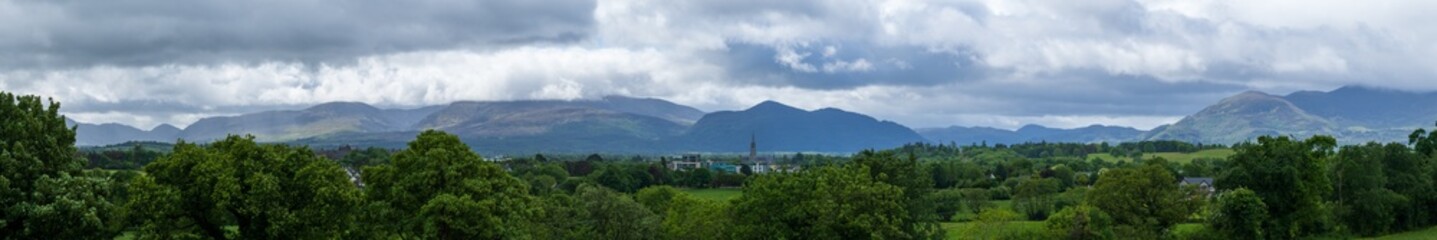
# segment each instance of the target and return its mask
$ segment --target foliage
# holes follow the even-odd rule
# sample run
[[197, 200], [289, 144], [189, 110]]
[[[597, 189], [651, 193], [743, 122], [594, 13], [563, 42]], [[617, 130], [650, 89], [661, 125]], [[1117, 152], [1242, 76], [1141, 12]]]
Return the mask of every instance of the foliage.
[[1106, 213], [1099, 209], [1090, 205], [1077, 205], [1062, 209], [1047, 219], [1046, 223], [1047, 227], [1053, 235], [1063, 239], [1085, 240], [1098, 239], [1110, 239], [1115, 238], [1111, 229], [1113, 221]]
[[822, 167], [789, 174], [771, 174], [758, 176], [745, 187], [743, 195], [734, 201], [731, 212], [738, 227], [735, 232], [740, 239], [902, 239], [915, 238], [903, 231], [904, 225], [914, 223], [902, 221], [909, 215], [903, 207], [903, 190], [898, 187], [880, 182], [869, 176], [867, 167]]
[[1218, 211], [1208, 220], [1208, 224], [1222, 236], [1231, 239], [1264, 239], [1265, 233], [1264, 225], [1268, 219], [1267, 206], [1255, 192], [1244, 188], [1239, 188], [1218, 195], [1215, 206]]
[[731, 229], [734, 224], [729, 215], [727, 205], [720, 202], [692, 197], [686, 194], [679, 194], [674, 197], [670, 203], [662, 224], [663, 234], [667, 239], [700, 240], [732, 239], [736, 237], [730, 235]]
[[1087, 195], [1087, 201], [1112, 216], [1116, 224], [1122, 225], [1135, 233], [1140, 233], [1146, 236], [1158, 235], [1184, 219], [1194, 210], [1194, 197], [1179, 189], [1175, 177], [1161, 165], [1147, 165], [1133, 169], [1112, 169], [1103, 173], [1093, 188]]
[[64, 116], [59, 114], [60, 103], [49, 101], [48, 106], [38, 96], [18, 96], [0, 91], [0, 142], [0, 239], [81, 238], [107, 238], [116, 234], [109, 226], [113, 221], [113, 206], [108, 199], [110, 192], [109, 182], [104, 179], [90, 176], [81, 171], [85, 161], [77, 157], [74, 128], [66, 126]]
[[[307, 148], [293, 148], [282, 145], [261, 145], [254, 142], [252, 137], [231, 136], [205, 146], [186, 143], [176, 144], [172, 153], [145, 167], [146, 175], [138, 177], [131, 185], [132, 198], [128, 205], [138, 225], [140, 238], [186, 238], [200, 236], [216, 239], [245, 238], [323, 238], [344, 236], [354, 219], [352, 210], [361, 200], [359, 191], [337, 164], [319, 157]], [[231, 232], [223, 227], [234, 225], [237, 232]]]
[[1038, 221], [1046, 219], [1048, 215], [1055, 211], [1056, 195], [1060, 190], [1061, 184], [1058, 180], [1049, 178], [1026, 178], [1021, 180], [1017, 188], [1014, 189], [1013, 200], [1015, 209], [1026, 216], [1030, 220], [1034, 220]]
[[1330, 223], [1324, 221], [1329, 213], [1323, 205], [1323, 197], [1332, 191], [1332, 186], [1326, 173], [1327, 161], [1336, 143], [1334, 138], [1323, 136], [1318, 136], [1302, 141], [1294, 140], [1288, 137], [1259, 137], [1257, 144], [1241, 144], [1235, 148], [1237, 153], [1231, 157], [1229, 168], [1215, 180], [1215, 186], [1220, 189], [1248, 188], [1257, 194], [1268, 208], [1269, 220], [1264, 226], [1264, 232], [1269, 238], [1284, 239], [1295, 238], [1327, 232], [1332, 228]]
[[964, 189], [960, 189], [962, 196], [965, 209], [975, 214], [981, 213], [984, 210], [996, 207], [991, 201], [991, 198], [988, 190], [979, 188], [966, 188]]
[[946, 189], [933, 192], [925, 201], [933, 203], [935, 207], [935, 211], [940, 221], [950, 221], [952, 217], [961, 211], [963, 207], [963, 193], [958, 189]]
[[[513, 238], [525, 236], [523, 229], [531, 212], [529, 204], [528, 186], [518, 179], [511, 176], [497, 165], [487, 162], [472, 152], [456, 136], [433, 130], [422, 132], [403, 150], [394, 155], [390, 163], [365, 168], [362, 177], [366, 185], [365, 191], [367, 199], [365, 222], [376, 237], [431, 238], [451, 239], [474, 238]], [[482, 211], [459, 212], [455, 209], [482, 209]]]
[[635, 200], [647, 208], [652, 212], [657, 213], [663, 213], [668, 212], [668, 208], [675, 199], [681, 197], [689, 197], [687, 194], [682, 192], [675, 188], [668, 186], [656, 186], [652, 187], [648, 187], [640, 190], [634, 195]]
[[967, 228], [962, 230], [964, 236], [968, 236], [974, 239], [996, 239], [1004, 233], [1005, 227], [1010, 222], [1017, 220], [1021, 217], [1019, 214], [1002, 208], [991, 208], [981, 212], [971, 225]]
[[583, 185], [576, 190], [575, 197], [579, 203], [576, 209], [579, 214], [581, 235], [588, 239], [657, 239], [660, 235], [660, 217], [626, 195], [599, 186], [589, 185]]

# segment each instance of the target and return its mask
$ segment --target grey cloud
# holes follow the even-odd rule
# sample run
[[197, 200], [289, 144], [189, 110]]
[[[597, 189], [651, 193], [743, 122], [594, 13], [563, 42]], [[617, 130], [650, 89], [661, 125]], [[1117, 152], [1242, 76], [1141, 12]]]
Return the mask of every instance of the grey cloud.
[[10, 9], [21, 15], [10, 18], [26, 20], [0, 23], [0, 29], [27, 30], [11, 32], [14, 36], [0, 40], [0, 52], [7, 56], [0, 64], [11, 68], [105, 65], [131, 66], [136, 65], [282, 61], [341, 63], [359, 56], [397, 52], [462, 48], [490, 48], [547, 42], [560, 43], [576, 41], [589, 35], [593, 24], [592, 12], [596, 3], [589, 1], [552, 0], [475, 1], [455, 0], [386, 1], [378, 0], [283, 0], [227, 1], [213, 0], [179, 1], [174, 0], [38, 1], [0, 1], [0, 9]]
[[[926, 86], [981, 79], [990, 71], [964, 55], [934, 51], [920, 47], [910, 46], [887, 47], [861, 43], [823, 43], [819, 42], [792, 46], [773, 46], [744, 43], [729, 43], [726, 49], [715, 51], [714, 55], [715, 61], [724, 66], [735, 82], [765, 86], [791, 86], [819, 90], [848, 89], [856, 87], [876, 85], [911, 86]], [[786, 50], [790, 54], [798, 54], [798, 62], [786, 63], [780, 59]], [[865, 67], [845, 67], [860, 64]]]

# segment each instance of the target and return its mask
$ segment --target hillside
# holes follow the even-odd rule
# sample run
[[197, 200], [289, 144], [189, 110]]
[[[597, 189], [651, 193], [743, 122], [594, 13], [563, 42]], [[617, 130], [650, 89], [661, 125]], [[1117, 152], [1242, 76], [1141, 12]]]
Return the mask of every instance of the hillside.
[[1205, 143], [1221, 143], [1225, 144], [1245, 141], [1264, 135], [1285, 135], [1308, 136], [1318, 134], [1337, 134], [1337, 125], [1329, 120], [1312, 115], [1283, 98], [1259, 92], [1249, 91], [1222, 100], [1216, 104], [1208, 107], [1173, 124], [1148, 133], [1147, 140], [1175, 140]]
[[1038, 125], [1028, 125], [1016, 130], [1008, 130], [984, 127], [957, 127], [917, 129], [918, 133], [929, 140], [939, 143], [954, 143], [962, 145], [966, 145], [986, 143], [991, 144], [1010, 144], [1030, 142], [1078, 142], [1082, 143], [1105, 142], [1125, 142], [1138, 140], [1144, 132], [1133, 128], [1127, 127], [1095, 125], [1080, 128], [1068, 129], [1051, 128]]
[[912, 130], [896, 123], [878, 120], [865, 115], [829, 108], [812, 111], [807, 111], [771, 101], [766, 101], [745, 110], [716, 112], [706, 115], [675, 141], [680, 150], [727, 152], [745, 152], [751, 139], [758, 140], [758, 151], [808, 151], [831, 152], [853, 152], [865, 149], [880, 149], [896, 147], [906, 143], [925, 141], [925, 139]]

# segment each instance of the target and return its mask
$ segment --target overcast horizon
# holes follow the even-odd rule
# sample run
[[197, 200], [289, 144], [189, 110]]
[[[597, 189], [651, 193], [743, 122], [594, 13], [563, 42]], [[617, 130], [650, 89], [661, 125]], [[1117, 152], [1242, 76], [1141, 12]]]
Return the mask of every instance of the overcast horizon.
[[410, 107], [471, 100], [582, 99], [613, 95], [664, 99], [708, 112], [743, 109], [767, 99], [810, 110], [831, 106], [914, 127], [979, 126], [1013, 129], [1030, 124], [1067, 128], [1101, 124], [1148, 129], [1177, 120], [1233, 94], [1253, 89], [1281, 96], [1296, 91], [1328, 91], [1348, 84], [1413, 91], [1437, 91], [1437, 30], [1427, 25], [1437, 20], [1424, 10], [1437, 8], [1437, 1], [1299, 1], [1155, 0], [1043, 1], [966, 0], [950, 1], [675, 1], [427, 0], [398, 2], [363, 0], [168, 1], [164, 0], [64, 1], [0, 0], [0, 87], [2, 91], [55, 97], [68, 117], [87, 123], [120, 123], [147, 129], [165, 123], [183, 127], [205, 117], [297, 108], [332, 101], [353, 101], [388, 107]]

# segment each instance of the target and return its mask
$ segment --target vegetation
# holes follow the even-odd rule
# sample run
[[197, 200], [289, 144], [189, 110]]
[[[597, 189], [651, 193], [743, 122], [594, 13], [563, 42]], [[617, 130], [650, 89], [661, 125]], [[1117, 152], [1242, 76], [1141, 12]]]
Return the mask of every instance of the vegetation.
[[[797, 165], [801, 170], [762, 173], [738, 158], [719, 159], [727, 168], [670, 169], [667, 158], [601, 155], [506, 157], [486, 161], [456, 136], [433, 130], [420, 133], [402, 149], [312, 150], [307, 147], [258, 143], [251, 136], [231, 136], [206, 144], [178, 143], [163, 151], [136, 145], [80, 151], [74, 146], [74, 129], [65, 126], [57, 103], [0, 93], [0, 190], [0, 239], [490, 239], [1111, 239], [1292, 239], [1368, 237], [1414, 230], [1391, 238], [1430, 238], [1437, 216], [1437, 134], [1417, 129], [1406, 143], [1371, 143], [1338, 147], [1333, 137], [1263, 137], [1227, 148], [1166, 141], [1116, 144], [1038, 143], [1003, 145], [912, 144], [893, 150], [868, 150], [850, 156], [796, 155], [779, 157], [781, 162]], [[1184, 177], [1212, 178], [1213, 186], [1187, 184]], [[1171, 161], [1165, 152], [1204, 156]]]

